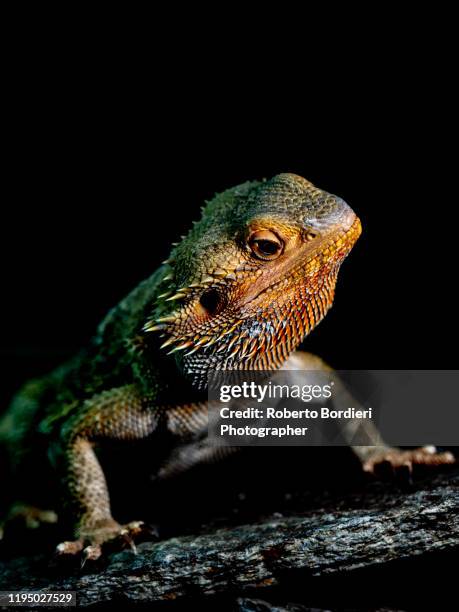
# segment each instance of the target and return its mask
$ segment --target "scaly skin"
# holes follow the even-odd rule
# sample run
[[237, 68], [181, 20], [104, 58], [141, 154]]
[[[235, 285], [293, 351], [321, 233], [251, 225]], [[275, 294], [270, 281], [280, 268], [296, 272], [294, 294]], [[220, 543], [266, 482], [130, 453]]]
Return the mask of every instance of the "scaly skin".
[[[361, 233], [360, 221], [344, 201], [317, 188], [303, 178], [284, 173], [266, 182], [249, 182], [219, 194], [203, 209], [203, 215], [162, 266], [108, 314], [87, 350], [43, 380], [29, 382], [13, 401], [0, 424], [0, 437], [8, 447], [11, 467], [18, 490], [27, 491], [29, 479], [41, 477], [49, 494], [63, 484], [64, 500], [74, 523], [74, 540], [60, 544], [58, 550], [63, 553], [74, 553], [84, 549], [85, 558], [98, 558], [103, 544], [121, 535], [128, 539], [142, 529], [139, 521], [122, 526], [112, 519], [107, 484], [93, 446], [110, 439], [137, 440], [166, 429], [178, 444], [187, 440], [189, 445], [172, 452], [169, 466], [184, 465], [211, 458], [212, 452], [203, 441], [193, 444], [190, 440], [207, 425], [207, 410], [204, 394], [208, 372], [218, 369], [273, 369], [290, 366], [292, 353], [305, 336], [321, 321], [332, 304], [338, 269]], [[296, 352], [299, 367], [310, 368], [317, 358]], [[367, 470], [373, 469], [372, 454], [365, 450], [361, 454]], [[436, 454], [437, 462], [448, 462], [450, 458]], [[58, 468], [53, 481], [48, 467]], [[419, 462], [430, 462], [419, 455]]]

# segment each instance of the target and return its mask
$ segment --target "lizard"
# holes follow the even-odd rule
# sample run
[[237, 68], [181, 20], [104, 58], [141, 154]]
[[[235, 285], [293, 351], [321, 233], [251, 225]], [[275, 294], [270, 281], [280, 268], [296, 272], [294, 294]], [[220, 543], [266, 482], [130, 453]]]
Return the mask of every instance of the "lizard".
[[[31, 479], [41, 481], [45, 499], [60, 490], [66, 514], [73, 527], [73, 539], [61, 542], [56, 549], [62, 555], [82, 554], [85, 559], [99, 559], [105, 544], [123, 536], [130, 541], [143, 529], [141, 520], [120, 525], [112, 516], [107, 482], [97, 452], [109, 440], [127, 441], [150, 440], [153, 446], [166, 433], [172, 441], [161, 472], [165, 476], [225, 452], [211, 447], [201, 438], [196, 441], [196, 434], [204, 430], [207, 422], [206, 381], [211, 370], [271, 370], [282, 368], [317, 370], [328, 367], [320, 358], [297, 349], [306, 336], [320, 323], [333, 303], [338, 270], [361, 234], [361, 222], [349, 205], [341, 198], [316, 187], [298, 174], [282, 173], [268, 180], [247, 182], [218, 194], [203, 207], [201, 216], [157, 270], [108, 313], [86, 349], [44, 378], [30, 381], [16, 394], [0, 422], [0, 441], [7, 451], [10, 480], [3, 469], [2, 490], [26, 492]], [[389, 448], [382, 441], [372, 447], [354, 447], [366, 471], [372, 472], [384, 461], [395, 467], [454, 462], [452, 455], [424, 448], [405, 451]], [[32, 516], [24, 504], [14, 507], [34, 521], [51, 519], [34, 504]], [[8, 516], [6, 500], [2, 517]]]

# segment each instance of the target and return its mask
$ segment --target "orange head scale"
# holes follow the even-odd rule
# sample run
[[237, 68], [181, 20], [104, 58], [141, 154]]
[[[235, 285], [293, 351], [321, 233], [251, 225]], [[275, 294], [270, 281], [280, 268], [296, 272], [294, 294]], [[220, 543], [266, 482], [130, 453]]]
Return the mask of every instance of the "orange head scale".
[[340, 198], [319, 189], [303, 178], [293, 174], [281, 174], [265, 182], [248, 182], [219, 194], [204, 207], [201, 219], [174, 249], [164, 268], [154, 310], [144, 327], [144, 332], [158, 331], [163, 334], [162, 348], [174, 355], [180, 368], [200, 387], [204, 386], [208, 372], [215, 370], [269, 370], [278, 368], [311, 330], [321, 321], [332, 304], [338, 269], [361, 233], [360, 221], [350, 207]]

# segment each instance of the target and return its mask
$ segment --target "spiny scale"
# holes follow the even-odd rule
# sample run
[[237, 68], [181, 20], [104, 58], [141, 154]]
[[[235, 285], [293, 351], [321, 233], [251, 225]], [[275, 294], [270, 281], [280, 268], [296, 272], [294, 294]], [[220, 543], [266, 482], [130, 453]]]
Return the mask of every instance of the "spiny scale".
[[164, 324], [157, 324], [153, 322], [149, 322], [144, 325], [143, 330], [144, 331], [146, 332], [161, 331], [167, 328], [168, 327]]
[[160, 347], [162, 349], [163, 349], [169, 346], [175, 342], [177, 341], [177, 339], [173, 337], [171, 337], [165, 341]]
[[172, 296], [168, 298], [165, 300], [166, 302], [183, 299], [183, 298], [187, 296], [183, 293], [177, 293]]

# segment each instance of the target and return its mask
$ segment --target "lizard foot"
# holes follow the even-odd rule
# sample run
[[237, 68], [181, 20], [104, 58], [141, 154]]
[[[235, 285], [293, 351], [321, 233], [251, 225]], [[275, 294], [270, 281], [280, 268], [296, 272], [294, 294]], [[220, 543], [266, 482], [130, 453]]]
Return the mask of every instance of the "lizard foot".
[[454, 456], [451, 452], [444, 452], [438, 453], [435, 446], [425, 446], [409, 450], [404, 450], [396, 448], [389, 448], [376, 451], [363, 463], [363, 470], [374, 475], [384, 478], [397, 476], [403, 479], [411, 480], [412, 473], [416, 466], [421, 467], [432, 467], [455, 464], [456, 460]]
[[36, 529], [43, 524], [52, 524], [57, 523], [58, 518], [56, 513], [51, 510], [46, 510], [29, 505], [25, 503], [15, 503], [10, 509], [4, 522], [0, 526], [0, 539], [2, 539], [5, 525], [18, 524], [28, 529]]
[[135, 521], [122, 525], [111, 519], [106, 519], [89, 528], [84, 528], [80, 529], [78, 539], [71, 541], [65, 541], [59, 544], [56, 549], [56, 553], [61, 556], [72, 556], [81, 553], [82, 559], [81, 567], [83, 567], [87, 560], [93, 561], [97, 560], [102, 554], [103, 548], [108, 547], [118, 547], [129, 546], [134, 553], [137, 553], [134, 539], [141, 535], [157, 535], [156, 530], [141, 521]]

